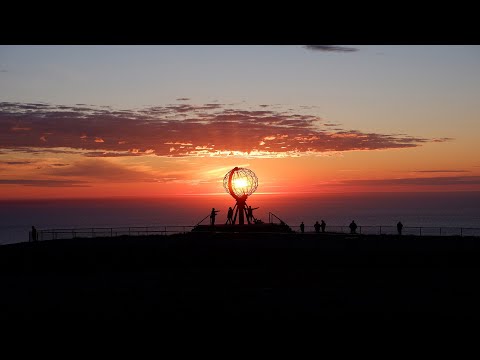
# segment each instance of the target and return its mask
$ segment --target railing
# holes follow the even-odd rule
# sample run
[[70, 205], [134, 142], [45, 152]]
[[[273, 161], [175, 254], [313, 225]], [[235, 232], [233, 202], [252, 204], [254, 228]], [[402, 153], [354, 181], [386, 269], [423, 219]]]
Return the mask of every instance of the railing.
[[[137, 227], [123, 227], [81, 228], [59, 229], [45, 229], [37, 231], [37, 236], [39, 241], [47, 240], [66, 239], [84, 238], [107, 237], [130, 236], [166, 235], [188, 233], [196, 226], [145, 226]], [[414, 235], [419, 236], [476, 236], [480, 237], [480, 228], [466, 227], [410, 227], [404, 226], [402, 230], [402, 236]], [[356, 234], [371, 235], [398, 235], [397, 226], [374, 225], [357, 225]], [[346, 225], [327, 225], [325, 233], [332, 234], [346, 234], [350, 233], [350, 228]], [[305, 225], [305, 234], [316, 234], [314, 226]], [[280, 222], [284, 222], [273, 214], [269, 212], [269, 218], [270, 224], [273, 217], [277, 218]], [[300, 227], [292, 229], [299, 234]], [[29, 237], [31, 241], [31, 231]]]
[[280, 220], [280, 224], [286, 224], [285, 222], [276, 215], [271, 212], [269, 212], [269, 223], [272, 224], [275, 217], [279, 222]]
[[[422, 227], [424, 226], [410, 227], [404, 226], [402, 230], [402, 235], [431, 236], [480, 236], [480, 228], [474, 227]], [[397, 235], [398, 231], [396, 226], [382, 225], [357, 225], [356, 234], [373, 235]], [[343, 226], [335, 225], [327, 225], [325, 232], [328, 233], [350, 233], [350, 229], [348, 225]], [[305, 233], [316, 233], [314, 226], [309, 226], [305, 225]], [[297, 232], [301, 232], [299, 226], [293, 229]]]
[[[166, 235], [186, 233], [191, 231], [194, 226], [144, 226], [140, 227], [136, 226], [134, 227], [116, 227], [88, 228], [54, 229], [50, 229], [38, 230], [37, 235], [39, 241], [46, 240], [66, 239], [83, 238], [105, 237], [130, 236]], [[29, 237], [31, 240], [31, 231]]]

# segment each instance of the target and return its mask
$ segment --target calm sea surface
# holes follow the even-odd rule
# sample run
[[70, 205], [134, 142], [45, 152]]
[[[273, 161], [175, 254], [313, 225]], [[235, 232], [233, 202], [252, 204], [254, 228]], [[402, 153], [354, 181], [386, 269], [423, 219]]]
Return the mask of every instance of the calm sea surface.
[[[315, 222], [324, 219], [327, 224], [327, 231], [335, 226], [347, 226], [353, 220], [366, 231], [377, 232], [376, 228], [370, 228], [366, 226], [384, 226], [383, 231], [394, 231], [396, 222], [401, 221], [405, 227], [437, 227], [477, 228], [480, 236], [480, 192], [460, 192], [456, 193], [379, 193], [348, 195], [342, 194], [331, 194], [323, 196], [302, 195], [295, 197], [255, 194], [249, 199], [248, 204], [259, 209], [254, 212], [255, 217], [267, 222], [271, 211], [297, 231], [298, 225], [303, 221], [308, 232]], [[234, 200], [226, 194], [213, 196], [201, 196], [142, 199], [125, 198], [109, 199], [15, 201], [0, 201], [0, 244], [4, 244], [28, 241], [28, 233], [33, 224], [38, 230], [53, 228], [120, 227], [174, 225], [194, 225], [208, 215], [213, 206], [220, 211], [217, 218], [217, 223], [225, 223], [228, 206], [234, 206]], [[209, 223], [207, 218], [202, 224]]]

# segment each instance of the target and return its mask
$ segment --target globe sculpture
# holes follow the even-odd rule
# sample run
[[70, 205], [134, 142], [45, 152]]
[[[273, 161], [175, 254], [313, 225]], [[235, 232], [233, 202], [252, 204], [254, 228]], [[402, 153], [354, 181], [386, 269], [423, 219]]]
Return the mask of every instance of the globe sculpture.
[[234, 225], [238, 214], [239, 225], [244, 225], [244, 214], [246, 215], [248, 223], [250, 224], [250, 220], [247, 213], [246, 206], [246, 199], [255, 192], [258, 186], [258, 179], [254, 172], [246, 168], [241, 168], [235, 167], [226, 174], [223, 180], [223, 186], [227, 193], [229, 193], [236, 201], [234, 208], [234, 216], [233, 223]]

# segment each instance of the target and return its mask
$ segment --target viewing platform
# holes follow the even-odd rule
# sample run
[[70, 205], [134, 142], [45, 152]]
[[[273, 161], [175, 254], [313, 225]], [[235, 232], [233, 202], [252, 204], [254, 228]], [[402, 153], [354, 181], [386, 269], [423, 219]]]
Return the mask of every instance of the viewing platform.
[[292, 233], [293, 231], [287, 224], [265, 223], [253, 223], [255, 224], [235, 225], [228, 224], [208, 225], [198, 225], [193, 228], [191, 232], [209, 232], [216, 231], [214, 232], [237, 233], [246, 233], [250, 232], [261, 233]]

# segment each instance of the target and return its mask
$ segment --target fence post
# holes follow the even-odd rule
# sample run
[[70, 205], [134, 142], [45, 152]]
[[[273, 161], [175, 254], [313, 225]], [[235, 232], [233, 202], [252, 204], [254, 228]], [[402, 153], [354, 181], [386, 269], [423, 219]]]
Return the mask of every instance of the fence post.
[[112, 238], [113, 236], [113, 228], [111, 228], [111, 234], [110, 234]]
[[92, 239], [94, 236], [94, 228], [92, 228], [91, 231], [92, 235]]
[[360, 234], [362, 234], [362, 226], [359, 227], [360, 231]]
[[164, 229], [165, 233], [165, 237], [167, 234], [167, 228], [165, 225]]
[[383, 227], [379, 226], [379, 230], [380, 236], [382, 233], [382, 228]]
[[461, 232], [460, 236], [462, 237], [463, 235], [463, 228], [460, 228]]
[[129, 236], [131, 236], [131, 229], [129, 226], [128, 231]]
[[420, 236], [422, 236], [422, 227], [420, 227]]
[[442, 229], [440, 226], [439, 231], [440, 237], [442, 234]]

